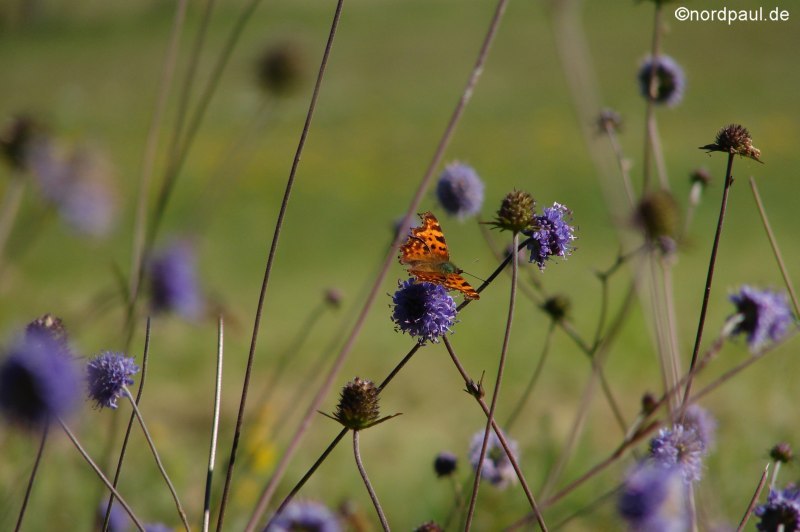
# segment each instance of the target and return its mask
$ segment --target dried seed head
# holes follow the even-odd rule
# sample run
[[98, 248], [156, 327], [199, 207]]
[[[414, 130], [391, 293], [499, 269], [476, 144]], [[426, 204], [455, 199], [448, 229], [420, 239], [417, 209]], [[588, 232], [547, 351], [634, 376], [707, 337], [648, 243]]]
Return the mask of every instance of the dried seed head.
[[356, 377], [344, 386], [341, 392], [338, 407], [333, 417], [348, 429], [359, 430], [366, 428], [372, 425], [378, 420], [379, 412], [378, 390], [372, 381]]
[[679, 223], [679, 216], [678, 205], [671, 193], [665, 190], [658, 190], [643, 197], [638, 206], [635, 215], [635, 219], [637, 223], [645, 232], [648, 238], [653, 239], [657, 239], [663, 236], [671, 236], [676, 234]]
[[535, 200], [532, 195], [527, 192], [514, 190], [506, 195], [502, 201], [500, 209], [497, 211], [496, 220], [491, 224], [503, 230], [508, 230], [516, 233], [532, 227], [535, 220], [535, 216], [534, 212], [536, 204]]
[[443, 532], [444, 529], [434, 521], [430, 521], [425, 523], [424, 523], [414, 529], [414, 532]]
[[703, 168], [698, 168], [690, 173], [690, 182], [693, 184], [699, 184], [705, 187], [709, 185], [712, 179], [711, 175], [707, 169]]
[[782, 442], [775, 445], [770, 451], [770, 457], [776, 462], [785, 463], [789, 463], [794, 459], [793, 452], [792, 448], [788, 442]]
[[623, 124], [621, 115], [614, 110], [609, 108], [606, 108], [601, 110], [596, 121], [597, 130], [601, 133], [619, 132], [622, 128], [622, 124]]
[[761, 151], [752, 145], [752, 137], [746, 128], [738, 124], [731, 124], [720, 129], [716, 136], [715, 143], [700, 147], [710, 152], [713, 151], [719, 151], [732, 154], [737, 154], [743, 157], [747, 157], [762, 163], [760, 159]]

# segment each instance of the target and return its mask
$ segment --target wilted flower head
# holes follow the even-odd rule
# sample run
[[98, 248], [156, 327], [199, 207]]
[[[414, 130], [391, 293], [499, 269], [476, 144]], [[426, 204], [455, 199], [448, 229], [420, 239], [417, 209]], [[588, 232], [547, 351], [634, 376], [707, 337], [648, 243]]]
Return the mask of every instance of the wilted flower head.
[[132, 357], [127, 357], [120, 353], [105, 351], [90, 361], [87, 366], [87, 370], [89, 397], [94, 400], [98, 408], [107, 407], [117, 409], [117, 400], [124, 392], [123, 388], [135, 383], [131, 376], [138, 372], [139, 368]]
[[455, 454], [448, 452], [441, 452], [436, 457], [434, 463], [434, 469], [437, 477], [442, 477], [449, 476], [456, 470], [457, 464], [457, 458]]
[[794, 317], [790, 309], [788, 299], [785, 293], [766, 290], [760, 290], [744, 284], [740, 289], [739, 293], [732, 294], [728, 297], [736, 307], [737, 313], [736, 317], [741, 319], [732, 331], [731, 335], [746, 334], [748, 344], [752, 353], [757, 352], [768, 343], [779, 341], [788, 331], [794, 322]]
[[455, 302], [444, 287], [426, 282], [418, 283], [410, 279], [400, 284], [393, 297], [394, 308], [392, 317], [397, 329], [417, 338], [419, 343], [427, 341], [437, 342], [439, 337], [445, 334], [455, 322], [456, 312]]
[[672, 237], [677, 233], [679, 222], [679, 214], [678, 205], [671, 193], [665, 190], [659, 190], [647, 194], [643, 197], [636, 208], [635, 217], [636, 224], [643, 229], [647, 237], [652, 240], [662, 237]]
[[377, 422], [379, 415], [379, 391], [372, 381], [356, 377], [341, 389], [339, 403], [336, 411], [332, 417], [345, 427], [352, 430], [359, 430], [370, 427]]
[[670, 429], [664, 428], [659, 431], [659, 435], [650, 442], [650, 456], [654, 463], [666, 468], [677, 467], [686, 483], [690, 483], [701, 479], [702, 473], [702, 461], [706, 453], [706, 448], [695, 429], [676, 424]]
[[473, 216], [479, 213], [484, 199], [484, 184], [474, 169], [467, 165], [459, 162], [455, 162], [448, 165], [441, 174], [437, 183], [436, 194], [439, 202], [448, 214], [462, 218]]
[[[680, 66], [669, 56], [663, 55], [654, 58], [647, 58], [640, 67], [638, 74], [638, 78], [641, 92], [644, 97], [658, 104], [665, 104], [670, 107], [678, 104], [682, 99], [686, 83], [685, 76]], [[650, 88], [650, 82], [653, 75], [655, 76], [655, 91], [651, 95]]]
[[498, 228], [516, 233], [532, 228], [535, 224], [536, 219], [535, 212], [536, 202], [532, 195], [527, 192], [514, 190], [506, 195], [502, 201], [501, 205], [492, 224]]
[[79, 392], [79, 382], [77, 372], [70, 357], [66, 355], [62, 347], [49, 335], [39, 332], [29, 332], [6, 349], [5, 358], [0, 365], [0, 410], [8, 421], [30, 428], [41, 427], [53, 418], [66, 416], [76, 404], [76, 399]]
[[[503, 489], [517, 480], [516, 473], [511, 462], [505, 452], [498, 437], [494, 432], [490, 432], [488, 437], [486, 453], [481, 468], [481, 477], [498, 488]], [[469, 450], [469, 458], [473, 469], [477, 471], [485, 431], [481, 430], [473, 435]], [[516, 441], [507, 438], [508, 445], [515, 460], [518, 456], [518, 446]]]
[[647, 462], [643, 462], [634, 467], [628, 474], [620, 491], [617, 507], [621, 516], [628, 524], [630, 530], [643, 532], [668, 531], [686, 531], [688, 514], [685, 507], [685, 487], [676, 468], [664, 468]]
[[782, 442], [775, 445], [770, 451], [770, 456], [775, 462], [786, 463], [791, 462], [794, 458], [793, 451], [791, 445], [787, 442]]
[[295, 501], [288, 504], [281, 513], [274, 517], [266, 528], [264, 532], [287, 532], [304, 531], [327, 532], [340, 532], [342, 528], [335, 514], [322, 504], [310, 501]]
[[743, 126], [736, 124], [731, 124], [720, 129], [716, 136], [715, 143], [699, 147], [709, 152], [718, 151], [733, 154], [737, 154], [743, 157], [747, 157], [760, 162], [761, 153], [759, 149], [755, 148], [752, 143], [752, 138], [748, 130]]
[[756, 525], [757, 531], [774, 532], [781, 530], [788, 532], [800, 530], [800, 491], [795, 485], [789, 485], [784, 490], [770, 488], [766, 503], [757, 507], [753, 513], [761, 519]]
[[613, 132], [617, 132], [621, 130], [622, 126], [622, 118], [620, 114], [614, 110], [609, 108], [603, 108], [599, 114], [596, 123], [599, 133]]
[[291, 43], [270, 44], [264, 51], [257, 62], [257, 73], [259, 83], [263, 89], [276, 95], [286, 95], [291, 93], [300, 83], [304, 77], [305, 63], [298, 46]]
[[151, 298], [151, 307], [158, 312], [174, 312], [188, 319], [197, 317], [201, 310], [202, 304], [196, 270], [196, 260], [193, 248], [187, 241], [182, 240], [173, 243], [157, 252], [150, 262], [149, 271]]
[[687, 408], [684, 414], [683, 425], [686, 429], [693, 429], [702, 443], [706, 451], [713, 449], [716, 439], [717, 421], [708, 410], [698, 405], [694, 404]]
[[528, 247], [531, 253], [530, 262], [536, 262], [542, 271], [545, 267], [545, 262], [553, 256], [568, 257], [573, 251], [572, 241], [576, 239], [573, 226], [567, 221], [571, 219], [571, 212], [567, 207], [555, 202], [552, 207], [544, 208], [544, 214], [535, 217], [534, 230], [524, 232], [533, 238]]

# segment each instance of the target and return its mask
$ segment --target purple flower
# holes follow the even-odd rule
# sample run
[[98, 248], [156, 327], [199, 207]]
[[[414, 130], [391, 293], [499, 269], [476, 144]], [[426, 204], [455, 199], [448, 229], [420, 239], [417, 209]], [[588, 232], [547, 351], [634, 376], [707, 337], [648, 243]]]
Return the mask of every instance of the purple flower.
[[567, 220], [571, 217], [571, 211], [563, 205], [555, 202], [552, 207], [544, 208], [544, 214], [536, 216], [535, 226], [537, 229], [524, 232], [533, 239], [528, 245], [530, 252], [530, 262], [536, 262], [540, 269], [544, 270], [546, 261], [553, 256], [565, 257], [571, 254], [573, 249], [571, 242], [576, 239], [574, 235], [574, 227], [569, 224]]
[[686, 428], [694, 430], [706, 450], [710, 450], [714, 447], [717, 427], [717, 422], [711, 414], [705, 409], [700, 406], [695, 404], [688, 407], [685, 412], [683, 423]]
[[396, 329], [418, 338], [419, 344], [428, 341], [437, 342], [439, 337], [445, 334], [455, 322], [456, 312], [455, 302], [444, 287], [426, 282], [418, 283], [410, 279], [398, 284], [399, 288], [393, 296], [394, 308], [392, 318], [396, 325]]
[[168, 526], [162, 523], [148, 523], [144, 525], [145, 532], [173, 532], [173, 527]]
[[789, 485], [783, 490], [771, 488], [766, 503], [757, 507], [754, 512], [760, 519], [756, 526], [758, 531], [775, 532], [782, 529], [786, 532], [800, 530], [800, 489], [793, 485]]
[[460, 219], [478, 214], [484, 199], [484, 185], [475, 170], [466, 164], [455, 162], [447, 166], [439, 178], [436, 191], [439, 202], [448, 214], [462, 218]]
[[302, 501], [289, 503], [282, 512], [273, 518], [270, 524], [265, 528], [265, 532], [289, 532], [305, 530], [319, 532], [339, 532], [342, 528], [336, 516], [326, 507], [320, 503], [309, 501]]
[[744, 333], [751, 352], [756, 353], [766, 344], [780, 340], [794, 323], [794, 317], [790, 309], [788, 299], [785, 293], [766, 290], [760, 290], [744, 284], [739, 293], [730, 295], [731, 302], [736, 306], [737, 314], [741, 317], [741, 321], [734, 328], [732, 335]]
[[702, 461], [706, 453], [706, 447], [694, 429], [686, 427], [680, 424], [676, 424], [670, 429], [661, 429], [658, 436], [650, 441], [650, 457], [657, 464], [666, 468], [672, 468], [677, 467], [683, 476], [684, 482], [689, 483], [700, 480], [702, 473]]
[[[516, 473], [497, 435], [493, 431], [489, 433], [486, 452], [483, 462], [481, 472], [482, 479], [486, 480], [499, 489], [503, 489], [517, 480]], [[481, 430], [473, 435], [469, 450], [469, 458], [474, 470], [477, 470], [485, 431]], [[508, 445], [515, 460], [518, 456], [518, 446], [516, 441], [507, 438]]]
[[638, 79], [641, 93], [645, 98], [650, 99], [650, 79], [654, 68], [655, 70], [655, 81], [656, 87], [653, 102], [659, 104], [665, 104], [670, 107], [677, 105], [682, 99], [686, 83], [684, 72], [678, 64], [669, 56], [661, 55], [654, 60], [648, 57], [639, 68]]
[[7, 350], [5, 359], [0, 366], [0, 410], [8, 421], [19, 424], [27, 428], [41, 427], [55, 417], [64, 417], [74, 408], [79, 390], [78, 375], [71, 359], [54, 339], [48, 335], [29, 331], [23, 338], [18, 340]]
[[630, 530], [643, 532], [674, 531], [685, 530], [688, 524], [684, 504], [684, 495], [685, 487], [676, 468], [663, 468], [644, 461], [632, 469], [628, 474], [620, 491], [617, 508], [621, 516], [628, 524]]
[[97, 407], [117, 408], [117, 399], [123, 395], [125, 386], [133, 385], [134, 381], [131, 376], [138, 372], [139, 368], [132, 357], [126, 357], [121, 353], [105, 351], [90, 361], [87, 366], [89, 397], [95, 401]]
[[[119, 503], [115, 501], [111, 508], [109, 515], [108, 530], [110, 532], [124, 532], [130, 530], [133, 523], [126, 511], [124, 509]], [[101, 524], [105, 518], [107, 506], [107, 501], [102, 501], [98, 508], [98, 518]]]
[[173, 311], [184, 317], [189, 319], [197, 317], [200, 313], [202, 304], [196, 271], [195, 256], [191, 245], [185, 241], [179, 241], [161, 250], [151, 259], [149, 271], [150, 275], [151, 305], [154, 311], [161, 312]]

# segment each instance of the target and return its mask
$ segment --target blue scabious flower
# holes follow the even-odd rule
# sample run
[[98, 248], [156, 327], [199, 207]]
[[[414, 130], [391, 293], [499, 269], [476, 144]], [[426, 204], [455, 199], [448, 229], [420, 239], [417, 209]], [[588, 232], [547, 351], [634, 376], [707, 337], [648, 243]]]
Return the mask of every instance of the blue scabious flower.
[[150, 523], [144, 525], [145, 532], [173, 532], [174, 528], [166, 525], [162, 523]]
[[693, 429], [702, 443], [706, 450], [711, 450], [715, 444], [717, 421], [709, 411], [700, 406], [695, 404], [688, 407], [685, 412], [683, 422], [684, 427]]
[[766, 344], [780, 340], [788, 331], [790, 327], [795, 321], [785, 293], [757, 289], [747, 285], [743, 285], [738, 293], [730, 295], [730, 300], [736, 307], [737, 313], [742, 319], [732, 331], [732, 335], [745, 334], [751, 352], [757, 352]]
[[661, 429], [658, 436], [650, 441], [650, 456], [654, 463], [666, 468], [678, 468], [686, 484], [700, 480], [702, 473], [702, 462], [706, 452], [706, 447], [695, 429], [676, 424], [670, 429]]
[[682, 100], [686, 84], [686, 79], [682, 69], [670, 56], [662, 55], [655, 58], [647, 58], [640, 67], [638, 74], [638, 79], [641, 93], [646, 99], [650, 99], [650, 80], [653, 69], [655, 69], [655, 80], [656, 88], [653, 102], [657, 104], [664, 104], [670, 107], [677, 105]]
[[[108, 528], [108, 532], [124, 532], [130, 530], [133, 523], [129, 516], [121, 505], [117, 502], [112, 505], [109, 515]], [[104, 520], [107, 507], [107, 501], [102, 501], [99, 505], [97, 514], [100, 524]]]
[[632, 531], [651, 532], [683, 531], [687, 529], [688, 515], [685, 509], [684, 497], [685, 487], [676, 468], [663, 468], [647, 462], [643, 462], [633, 468], [628, 474], [621, 489], [617, 503], [617, 509]]
[[455, 162], [447, 166], [440, 176], [437, 184], [436, 193], [439, 202], [448, 214], [462, 218], [473, 216], [479, 213], [484, 199], [484, 184], [474, 169], [466, 164]]
[[131, 376], [138, 372], [139, 368], [132, 357], [127, 357], [120, 353], [105, 351], [90, 361], [87, 366], [89, 397], [94, 400], [98, 408], [107, 407], [117, 409], [117, 400], [124, 392], [123, 388], [135, 383]]
[[757, 507], [753, 513], [761, 519], [756, 525], [757, 531], [776, 532], [781, 529], [786, 532], [800, 530], [800, 489], [792, 484], [782, 490], [770, 488], [766, 503]]
[[66, 355], [62, 346], [47, 334], [31, 331], [18, 340], [7, 350], [5, 359], [0, 365], [0, 411], [8, 421], [30, 428], [41, 427], [54, 418], [67, 416], [75, 405], [79, 390], [79, 378], [71, 358]]
[[151, 307], [158, 312], [175, 312], [184, 317], [189, 319], [197, 317], [202, 305], [196, 270], [195, 257], [192, 247], [186, 241], [180, 241], [166, 247], [154, 256], [150, 263], [150, 273]]
[[[493, 431], [488, 434], [487, 449], [481, 468], [481, 478], [489, 482], [500, 490], [517, 481], [516, 473], [497, 435]], [[474, 471], [478, 469], [484, 435], [484, 430], [480, 430], [473, 435], [469, 450], [469, 459]], [[516, 441], [506, 438], [512, 454], [516, 460], [518, 457], [518, 445]]]
[[273, 518], [270, 524], [265, 528], [265, 532], [290, 532], [304, 530], [319, 532], [340, 532], [342, 528], [336, 516], [326, 507], [320, 503], [309, 501], [299, 501], [289, 503], [282, 512]]
[[396, 329], [418, 338], [419, 344], [428, 341], [437, 342], [439, 337], [445, 334], [455, 322], [456, 312], [456, 303], [443, 286], [426, 282], [418, 283], [411, 279], [399, 284], [399, 288], [393, 296], [394, 309], [392, 319], [396, 325]]
[[567, 207], [555, 202], [552, 207], [544, 208], [544, 215], [537, 215], [534, 225], [537, 229], [523, 232], [534, 239], [527, 245], [530, 252], [530, 262], [536, 262], [540, 269], [544, 270], [546, 261], [553, 256], [566, 257], [572, 253], [573, 247], [571, 242], [575, 240], [574, 229], [567, 220], [571, 218], [571, 212]]

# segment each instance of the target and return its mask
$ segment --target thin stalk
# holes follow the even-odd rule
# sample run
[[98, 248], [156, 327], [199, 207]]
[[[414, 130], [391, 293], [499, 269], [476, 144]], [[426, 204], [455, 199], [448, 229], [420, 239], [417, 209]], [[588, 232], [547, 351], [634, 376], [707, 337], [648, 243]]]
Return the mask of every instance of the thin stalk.
[[101, 470], [91, 458], [79, 442], [74, 434], [70, 430], [63, 420], [59, 418], [58, 421], [60, 425], [78, 451], [87, 463], [88, 463], [95, 473], [120, 503], [134, 523], [141, 532], [145, 530], [144, 526], [127, 502], [105, 476]]
[[387, 520], [373, 487], [370, 482], [360, 456], [359, 439], [359, 435], [360, 431], [354, 429], [353, 434], [353, 447], [355, 460], [360, 474], [380, 520], [382, 527], [385, 532], [389, 532], [390, 528]]
[[[510, 448], [504, 432], [497, 424], [495, 420], [492, 420], [492, 427], [506, 455], [514, 469], [521, 486], [527, 497], [533, 513], [542, 531], [547, 532], [548, 529], [544, 521], [542, 514], [516, 458]], [[465, 383], [466, 389], [476, 400], [488, 418], [490, 413], [489, 407], [477, 391], [479, 391], [473, 381], [469, 376], [456, 354], [448, 338], [444, 335], [443, 342], [453, 362]]]
[[263, 278], [256, 312], [239, 407], [233, 441], [231, 448], [218, 518], [217, 527], [218, 532], [222, 530], [230, 488], [244, 417], [247, 396], [264, 304], [266, 298], [268, 285], [285, 216], [300, 160], [306, 141], [320, 92], [323, 79], [341, 15], [344, 0], [338, 0], [319, 70], [303, 128], [287, 182], [276, 223]]
[[783, 259], [776, 239], [771, 227], [758, 190], [755, 179], [751, 176], [749, 180], [754, 198], [763, 224], [778, 265], [791, 298], [794, 308], [796, 316], [800, 316], [800, 305], [798, 305], [798, 299]]
[[130, 335], [134, 328], [135, 308], [142, 276], [145, 238], [147, 221], [147, 201], [149, 194], [149, 187], [153, 172], [162, 124], [175, 70], [176, 59], [185, 18], [188, 0], [181, 0], [176, 3], [176, 9], [167, 50], [165, 55], [157, 91], [157, 100], [148, 131], [140, 175], [134, 223], [134, 235], [132, 245], [131, 268], [128, 291], [127, 327]]
[[5, 194], [0, 207], [0, 271], [2, 270], [3, 264], [5, 247], [14, 225], [17, 218], [24, 194], [26, 183], [26, 179], [21, 175], [12, 175], [9, 180]]
[[625, 157], [616, 132], [611, 124], [605, 124], [604, 130], [612, 146], [619, 170], [629, 207], [633, 208], [636, 203], [635, 194], [630, 177], [630, 163]]
[[33, 467], [26, 489], [21, 508], [19, 512], [14, 531], [18, 532], [21, 528], [32, 490], [33, 486], [43, 454], [49, 430], [49, 425], [45, 424], [42, 430], [42, 435]]
[[546, 335], [545, 340], [540, 357], [532, 376], [511, 414], [504, 425], [506, 431], [510, 431], [512, 426], [527, 403], [539, 378], [549, 351], [554, 330], [556, 325], [556, 321], [552, 321]]
[[208, 466], [204, 500], [204, 505], [203, 532], [208, 532], [210, 521], [210, 504], [211, 500], [213, 472], [215, 464], [217, 446], [220, 410], [222, 379], [222, 374], [224, 355], [224, 320], [220, 314], [218, 323], [217, 363], [215, 385], [215, 391], [212, 421], [212, 426]]
[[[648, 191], [650, 186], [651, 166], [651, 160], [653, 145], [652, 140], [655, 127], [655, 104], [654, 104], [658, 86], [656, 72], [656, 68], [651, 68], [648, 89], [648, 98], [646, 98], [645, 136], [643, 162], [643, 191]], [[660, 54], [661, 40], [661, 27], [662, 7], [660, 2], [656, 2], [654, 8], [653, 33], [651, 44], [651, 60], [655, 62]]]
[[[137, 391], [136, 404], [140, 403], [143, 392], [148, 367], [150, 339], [151, 323], [149, 316], [146, 323], [145, 340], [143, 351], [142, 364], [139, 386]], [[130, 415], [115, 471], [113, 482], [113, 487], [117, 487], [120, 479], [122, 467], [135, 418], [135, 412], [132, 411]], [[112, 492], [109, 497], [101, 530], [104, 532], [108, 530], [109, 526], [111, 510], [114, 500], [114, 493]]]
[[187, 531], [191, 530], [186, 514], [183, 508], [176, 491], [164, 467], [151, 436], [142, 417], [135, 400], [127, 387], [123, 386], [124, 395], [129, 399], [145, 438], [156, 462], [157, 466], [169, 489], [172, 496], [181, 520]]
[[710, 296], [718, 248], [726, 212], [729, 192], [732, 185], [732, 168], [734, 157], [734, 153], [729, 153], [728, 158], [725, 183], [721, 203], [719, 216], [710, 258], [702, 305], [691, 362], [689, 368], [689, 379], [687, 379], [684, 393], [680, 419], [683, 420], [683, 414], [687, 405], [687, 400], [690, 396], [692, 381], [691, 376], [698, 357]]
[[[289, 445], [280, 459], [273, 474], [261, 495], [250, 521], [251, 525], [260, 519], [267, 507], [295, 452], [300, 440], [310, 424], [311, 418], [318, 409], [333, 383], [336, 376], [346, 360], [365, 322], [367, 316], [381, 290], [381, 286], [396, 255], [404, 235], [399, 233], [386, 256], [373, 285], [348, 337], [334, 361], [330, 371], [295, 433]], [[469, 78], [431, 161], [411, 201], [401, 226], [406, 225], [420, 204], [441, 161], [466, 107], [471, 98], [482, 72], [496, 33], [505, 12], [508, 0], [498, 0], [494, 15]]]
[[745, 512], [737, 528], [737, 532], [741, 532], [744, 528], [753, 512], [758, 501], [761, 493], [766, 483], [769, 469], [769, 462], [765, 467], [760, 478], [760, 480], [757, 486]]
[[[518, 252], [512, 252], [512, 275], [507, 319], [500, 356], [497, 375], [491, 403], [478, 462], [482, 466], [476, 468], [474, 481], [468, 509], [465, 530], [470, 531], [479, 489], [483, 462], [487, 453], [488, 442], [504, 372], [516, 300], [519, 256]], [[519, 233], [515, 232], [513, 236], [513, 250], [517, 250], [519, 243]]]

